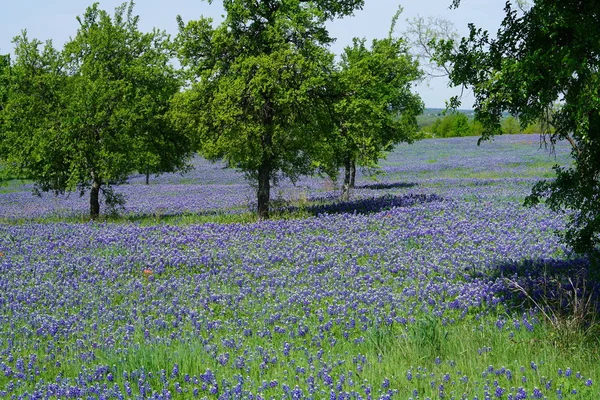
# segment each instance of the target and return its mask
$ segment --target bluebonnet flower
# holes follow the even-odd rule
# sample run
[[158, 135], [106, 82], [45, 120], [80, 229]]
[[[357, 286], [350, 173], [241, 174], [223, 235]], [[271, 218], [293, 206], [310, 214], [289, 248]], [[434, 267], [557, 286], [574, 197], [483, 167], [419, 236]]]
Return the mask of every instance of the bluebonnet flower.
[[221, 366], [225, 366], [229, 361], [229, 353], [222, 353], [224, 354], [220, 354], [217, 358], [217, 360]]
[[242, 356], [238, 356], [235, 360], [235, 367], [239, 369], [242, 369], [246, 367], [246, 365], [245, 358]]
[[517, 392], [515, 396], [515, 400], [522, 400], [527, 399], [527, 393], [525, 389], [520, 387], [520, 388], [517, 389]]
[[537, 371], [538, 368], [536, 364], [532, 361], [530, 364], [532, 370]]
[[[541, 209], [522, 210], [518, 205], [485, 206], [462, 201], [467, 194], [489, 203], [498, 194], [492, 188], [500, 188], [515, 196], [525, 195], [528, 181], [435, 178], [430, 182], [417, 179], [422, 169], [408, 162], [393, 162], [386, 171], [415, 179], [416, 188], [374, 189], [369, 182], [355, 192], [357, 202], [321, 208], [323, 215], [305, 220], [234, 224], [205, 224], [144, 226], [136, 224], [39, 224], [3, 225], [0, 229], [16, 241], [10, 255], [0, 233], [0, 269], [7, 285], [2, 287], [2, 295], [11, 299], [16, 324], [28, 335], [15, 355], [0, 355], [0, 371], [10, 380], [21, 374], [45, 397], [119, 398], [115, 387], [102, 387], [118, 369], [105, 370], [93, 356], [99, 349], [116, 355], [136, 350], [136, 346], [184, 346], [197, 342], [201, 355], [220, 367], [192, 379], [178, 354], [173, 357], [176, 367], [164, 363], [152, 371], [135, 370], [123, 376], [122, 395], [164, 399], [183, 389], [182, 395], [236, 397], [261, 397], [261, 383], [248, 379], [242, 385], [224, 381], [260, 365], [268, 390], [270, 380], [282, 382], [267, 397], [279, 397], [283, 384], [294, 386], [297, 374], [303, 397], [324, 398], [344, 374], [346, 387], [365, 385], [339, 362], [349, 357], [334, 354], [344, 336], [343, 349], [362, 348], [369, 342], [361, 328], [375, 325], [408, 328], [419, 322], [422, 305], [445, 328], [472, 316], [481, 324], [506, 328], [513, 319], [489, 319], [489, 311], [502, 301], [503, 282], [489, 278], [484, 271], [509, 258], [537, 259], [561, 248], [551, 233], [565, 222]], [[129, 210], [133, 213], [165, 207], [166, 213], [209, 211], [216, 208], [245, 206], [244, 195], [253, 193], [241, 175], [195, 159], [199, 169], [192, 176], [200, 181], [205, 176], [232, 184], [228, 185], [181, 185], [180, 176], [159, 177], [154, 188], [137, 187], [137, 177], [122, 191], [132, 196]], [[26, 351], [43, 354], [46, 344], [50, 370], [70, 362], [55, 345], [65, 343], [81, 363], [75, 379], [40, 382], [52, 372], [35, 373], [45, 360], [27, 362]], [[502, 373], [514, 384], [514, 374], [490, 366], [485, 372], [498, 381], [482, 383], [472, 371], [456, 372], [459, 381], [478, 391], [487, 384], [491, 398], [502, 384]], [[433, 377], [421, 367], [406, 377], [433, 383], [431, 393], [439, 392], [441, 382], [448, 398], [453, 378], [437, 368]], [[332, 200], [335, 193], [323, 192], [322, 182], [308, 177], [300, 182], [308, 196]], [[21, 207], [35, 208], [38, 200], [20, 201], [21, 209], [7, 204], [5, 199], [25, 198], [0, 195], [0, 216], [22, 213]], [[365, 372], [376, 361], [358, 355], [354, 372]], [[536, 325], [535, 318], [530, 313], [513, 321], [516, 328]], [[240, 370], [221, 366], [231, 364], [222, 347], [245, 364]], [[18, 331], [0, 317], [0, 330], [14, 336]], [[398, 397], [389, 387], [369, 397]], [[287, 198], [298, 189], [286, 181], [283, 196]], [[492, 168], [499, 159], [482, 161], [476, 168]], [[358, 398], [356, 393], [333, 393], [339, 398]], [[137, 190], [151, 200], [138, 205]], [[36, 209], [36, 215], [49, 215], [49, 207]], [[333, 352], [320, 348], [336, 339]], [[152, 279], [144, 278], [144, 268], [153, 270]], [[492, 350], [484, 346], [479, 352], [483, 357]], [[514, 138], [500, 138], [501, 143], [511, 144]], [[11, 385], [17, 397], [24, 389]], [[358, 213], [334, 214], [354, 208]], [[462, 158], [455, 163], [471, 169]], [[76, 200], [65, 199], [77, 211]], [[588, 381], [572, 382], [579, 389]], [[407, 249], [408, 242], [424, 247]], [[181, 375], [186, 385], [173, 381]], [[0, 351], [13, 347], [2, 343]], [[431, 173], [443, 171], [434, 165]], [[529, 240], [519, 240], [525, 231]], [[38, 312], [44, 300], [44, 313]], [[379, 213], [377, 207], [389, 208]]]

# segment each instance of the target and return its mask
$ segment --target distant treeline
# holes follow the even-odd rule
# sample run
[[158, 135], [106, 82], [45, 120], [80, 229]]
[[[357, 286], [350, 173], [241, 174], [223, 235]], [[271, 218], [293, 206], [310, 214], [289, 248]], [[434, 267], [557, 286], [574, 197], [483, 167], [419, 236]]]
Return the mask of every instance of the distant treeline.
[[[442, 138], [472, 136], [481, 136], [483, 132], [483, 125], [478, 121], [474, 119], [473, 112], [463, 111], [458, 111], [444, 114], [443, 112], [435, 113], [428, 113], [427, 112], [418, 117], [418, 122], [421, 138]], [[539, 123], [529, 125], [523, 129], [521, 128], [519, 119], [510, 115], [505, 115], [501, 121], [501, 129], [503, 134], [515, 134], [522, 133], [529, 134], [541, 132], [541, 127]]]

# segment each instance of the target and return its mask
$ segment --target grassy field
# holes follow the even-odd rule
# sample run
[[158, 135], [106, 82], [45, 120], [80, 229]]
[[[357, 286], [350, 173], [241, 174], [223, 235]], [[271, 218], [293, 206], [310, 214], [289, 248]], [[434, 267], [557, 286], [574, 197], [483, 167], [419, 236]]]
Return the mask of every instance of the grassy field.
[[338, 183], [309, 177], [294, 185], [285, 181], [272, 193], [278, 208], [273, 221], [257, 222], [252, 215], [253, 191], [239, 173], [198, 159], [189, 174], [157, 177], [144, 186], [144, 176], [134, 176], [121, 190], [129, 200], [124, 211], [99, 223], [85, 222], [87, 199], [76, 197], [31, 196], [29, 184], [14, 184], [0, 194], [0, 398], [86, 398], [357, 399], [600, 399], [600, 337], [591, 322], [597, 313], [598, 287], [586, 274], [591, 261], [569, 254], [554, 234], [564, 226], [564, 216], [551, 213], [543, 205], [527, 209], [520, 205], [535, 181], [548, 176], [550, 166], [569, 163], [568, 148], [560, 145], [553, 156], [540, 147], [536, 136], [514, 135], [476, 146], [476, 138], [429, 140], [397, 147], [374, 176], [361, 172], [349, 203], [338, 203]]

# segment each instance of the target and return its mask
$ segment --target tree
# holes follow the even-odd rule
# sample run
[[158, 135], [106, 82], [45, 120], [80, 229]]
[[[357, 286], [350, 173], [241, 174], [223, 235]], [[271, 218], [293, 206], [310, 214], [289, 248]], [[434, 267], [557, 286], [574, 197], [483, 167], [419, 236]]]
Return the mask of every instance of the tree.
[[0, 116], [2, 122], [0, 156], [3, 166], [2, 172], [3, 178], [35, 178], [36, 174], [44, 178], [40, 180], [43, 188], [58, 185], [66, 180], [66, 174], [56, 168], [47, 168], [48, 164], [64, 167], [66, 162], [62, 149], [50, 138], [58, 133], [56, 123], [64, 109], [60, 94], [66, 83], [66, 74], [64, 70], [60, 53], [54, 48], [50, 40], [44, 44], [38, 40], [30, 40], [25, 31], [13, 40], [15, 57], [14, 62], [5, 67], [5, 71], [10, 71], [9, 75], [4, 74], [4, 104]]
[[[1, 161], [3, 152], [2, 148], [5, 126], [3, 119], [4, 114], [3, 112], [6, 106], [8, 99], [9, 86], [10, 70], [10, 55], [0, 55], [0, 159]], [[0, 175], [0, 183], [2, 179]], [[0, 165], [0, 169], [2, 168]]]
[[429, 134], [439, 138], [460, 137], [473, 135], [475, 127], [469, 122], [469, 118], [465, 114], [458, 112], [451, 112], [435, 120], [434, 123], [429, 126], [423, 128], [423, 131], [429, 133]]
[[440, 63], [436, 62], [435, 51], [435, 43], [441, 40], [456, 42], [459, 37], [454, 25], [452, 22], [444, 18], [436, 17], [430, 17], [426, 19], [420, 15], [410, 20], [407, 20], [407, 27], [403, 35], [408, 39], [409, 50], [419, 62], [424, 69], [425, 74], [428, 79], [443, 77], [447, 77], [450, 73], [452, 66], [448, 63]]
[[8, 93], [10, 70], [10, 55], [0, 55], [0, 113], [3, 110], [8, 99]]
[[503, 134], [516, 134], [521, 133], [521, 127], [518, 119], [511, 115], [508, 116], [501, 119], [501, 130]]
[[326, 20], [350, 14], [363, 5], [363, 0], [274, 0], [257, 2], [252, 0], [226, 0], [223, 4], [226, 14], [224, 21], [214, 28], [210, 19], [205, 18], [185, 24], [178, 17], [180, 32], [177, 40], [180, 60], [189, 77], [189, 87], [176, 97], [173, 118], [182, 128], [195, 134], [201, 153], [209, 159], [224, 159], [228, 164], [245, 172], [249, 179], [257, 184], [258, 218], [268, 218], [271, 182], [281, 175], [296, 179], [299, 175], [312, 173], [317, 167], [332, 130], [328, 107], [330, 94], [326, 90], [333, 63], [333, 57], [325, 46], [332, 42], [324, 25]]
[[169, 40], [163, 32], [141, 33], [138, 28], [138, 17], [133, 15], [133, 3], [116, 8], [114, 18], [94, 4], [78, 20], [80, 26], [75, 36], [65, 46], [61, 53], [54, 49], [49, 41], [42, 51], [40, 41], [30, 41], [25, 34], [15, 39], [15, 62], [11, 79], [11, 88], [6, 113], [8, 128], [6, 133], [7, 165], [35, 182], [37, 190], [59, 193], [77, 189], [82, 194], [90, 189], [90, 217], [95, 218], [100, 214], [99, 194], [103, 193], [108, 205], [121, 203], [122, 199], [113, 192], [114, 185], [123, 182], [131, 172], [144, 169], [153, 172], [173, 171], [183, 167], [190, 150], [187, 138], [171, 127], [165, 117], [171, 97], [178, 91], [180, 85], [170, 61]]
[[336, 87], [338, 94], [334, 107], [338, 139], [335, 143], [338, 160], [344, 167], [343, 199], [348, 199], [350, 190], [354, 185], [354, 179], [356, 164], [369, 167], [375, 166], [380, 158], [396, 144], [400, 142], [410, 142], [415, 139], [418, 129], [416, 117], [423, 112], [423, 104], [419, 96], [411, 92], [412, 83], [423, 75], [416, 61], [409, 55], [406, 43], [403, 39], [390, 37], [399, 13], [395, 16], [389, 38], [373, 41], [370, 50], [366, 45], [366, 40], [354, 38], [352, 46], [345, 47], [336, 77]]
[[[515, 9], [508, 1], [505, 7], [505, 16], [496, 38], [470, 24], [470, 36], [462, 39], [457, 52], [453, 51], [453, 43], [444, 40], [437, 45], [439, 60], [452, 62], [453, 67], [450, 77], [452, 83], [472, 86], [475, 97], [475, 110], [478, 118], [485, 126], [484, 139], [501, 132], [500, 119], [504, 110], [519, 118], [523, 127], [538, 121], [543, 122], [545, 136], [553, 144], [560, 140], [568, 140], [572, 146], [573, 165], [569, 167], [555, 167], [557, 178], [552, 181], [543, 181], [535, 185], [526, 204], [536, 204], [544, 198], [552, 210], [572, 209], [564, 239], [576, 252], [585, 253], [597, 249], [600, 241], [600, 55], [600, 2], [575, 0], [537, 0], [531, 7]], [[459, 100], [454, 98], [453, 105], [459, 105]], [[455, 7], [461, 0], [454, 0]]]

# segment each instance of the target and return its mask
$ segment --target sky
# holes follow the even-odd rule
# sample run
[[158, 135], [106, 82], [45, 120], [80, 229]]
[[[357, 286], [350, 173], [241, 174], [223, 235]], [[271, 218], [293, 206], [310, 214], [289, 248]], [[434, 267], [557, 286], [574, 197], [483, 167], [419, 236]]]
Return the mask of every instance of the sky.
[[[425, 18], [432, 17], [442, 17], [452, 22], [460, 36], [468, 34], [467, 24], [471, 22], [477, 26], [495, 33], [503, 17], [504, 0], [462, 0], [461, 6], [455, 10], [449, 10], [450, 0], [366, 0], [364, 9], [356, 11], [354, 16], [331, 22], [328, 26], [331, 36], [337, 39], [330, 49], [336, 54], [340, 54], [345, 46], [351, 44], [354, 37], [363, 37], [368, 39], [385, 38], [388, 34], [392, 17], [400, 5], [404, 9], [396, 28], [396, 33], [400, 34], [406, 29], [406, 20], [421, 16]], [[94, 1], [76, 0], [31, 0], [11, 1], [3, 0], [0, 9], [0, 54], [13, 53], [12, 39], [26, 29], [29, 37], [44, 41], [51, 38], [55, 47], [60, 48], [77, 32], [78, 24], [76, 17], [83, 14], [87, 6], [91, 5]], [[135, 4], [134, 13], [140, 16], [139, 25], [141, 30], [148, 31], [155, 27], [166, 31], [173, 36], [177, 34], [176, 16], [180, 14], [185, 21], [196, 19], [202, 16], [212, 17], [218, 23], [222, 18], [223, 11], [220, 0], [216, 0], [211, 4], [201, 0], [138, 0]], [[443, 108], [450, 97], [461, 93], [460, 88], [449, 88], [446, 78], [436, 78], [417, 84], [414, 90], [419, 93], [427, 108]], [[123, 0], [99, 0], [100, 8], [113, 12], [115, 7], [122, 4]], [[463, 108], [470, 109], [473, 102], [472, 96], [467, 92], [463, 97]]]

